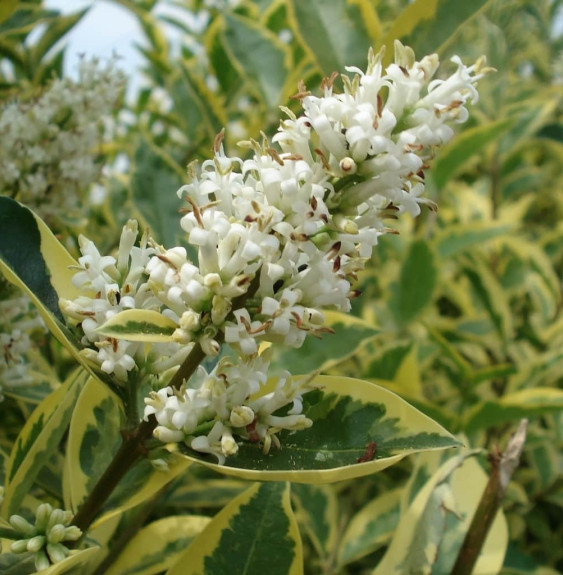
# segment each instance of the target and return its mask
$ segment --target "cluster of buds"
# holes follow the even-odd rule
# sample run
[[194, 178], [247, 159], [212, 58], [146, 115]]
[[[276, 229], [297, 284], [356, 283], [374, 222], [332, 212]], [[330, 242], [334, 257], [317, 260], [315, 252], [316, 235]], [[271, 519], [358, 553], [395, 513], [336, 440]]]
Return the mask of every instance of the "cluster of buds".
[[53, 508], [50, 504], [44, 503], [37, 508], [35, 520], [33, 525], [24, 518], [18, 515], [12, 515], [9, 519], [9, 523], [22, 538], [12, 543], [11, 548], [12, 553], [20, 553], [29, 552], [34, 553], [36, 571], [47, 569], [51, 564], [59, 562], [66, 558], [70, 552], [64, 543], [77, 541], [83, 533], [77, 526], [68, 526], [72, 518], [71, 512]]
[[[252, 152], [248, 160], [226, 155], [220, 133], [214, 144], [214, 158], [190, 167], [191, 182], [177, 192], [188, 204], [180, 223], [190, 244], [197, 250], [197, 263], [190, 260], [184, 247], [166, 248], [154, 245], [144, 270], [146, 282], [139, 288], [177, 326], [171, 342], [190, 350], [197, 342], [208, 356], [217, 356], [223, 340], [235, 351], [237, 358], [221, 361], [211, 373], [201, 372], [178, 389], [162, 388], [146, 400], [145, 418], [153, 414], [159, 423], [155, 433], [163, 442], [184, 441], [194, 450], [216, 455], [220, 462], [237, 451], [235, 436], [262, 443], [265, 451], [279, 440], [275, 434], [283, 428], [294, 431], [312, 425], [302, 411], [301, 388], [287, 373], [273, 394], [252, 400], [267, 380], [269, 355], [261, 351], [266, 341], [299, 348], [307, 337], [331, 330], [325, 325], [324, 308], [349, 312], [352, 298], [358, 295], [354, 285], [379, 238], [387, 230], [383, 220], [407, 212], [416, 217], [422, 204], [434, 205], [424, 197], [424, 172], [437, 147], [449, 141], [454, 133], [448, 124], [467, 120], [466, 103], [477, 101], [476, 82], [487, 70], [482, 59], [469, 68], [453, 57], [458, 70], [445, 80], [433, 79], [439, 64], [436, 54], [417, 62], [411, 49], [396, 43], [395, 62], [383, 71], [382, 54], [370, 53], [366, 72], [351, 67], [343, 78], [344, 93], [335, 93], [336, 75], [322, 82], [322, 96], [314, 96], [301, 84], [297, 96], [304, 110], [299, 118], [286, 108], [287, 119], [282, 122], [271, 146], [267, 139], [240, 143]], [[242, 297], [245, 304], [232, 307]], [[284, 417], [276, 415], [284, 407]]]

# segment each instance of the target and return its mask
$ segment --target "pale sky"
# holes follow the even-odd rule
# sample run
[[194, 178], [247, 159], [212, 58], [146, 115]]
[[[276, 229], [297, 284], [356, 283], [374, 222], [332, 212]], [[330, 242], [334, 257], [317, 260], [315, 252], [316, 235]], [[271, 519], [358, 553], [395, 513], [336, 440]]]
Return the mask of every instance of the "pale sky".
[[65, 64], [65, 73], [72, 76], [77, 67], [78, 55], [82, 54], [104, 58], [111, 58], [115, 52], [120, 56], [120, 63], [119, 67], [129, 74], [141, 65], [143, 60], [133, 43], [142, 41], [143, 34], [135, 18], [118, 4], [101, 0], [46, 0], [45, 5], [50, 8], [55, 8], [65, 12], [74, 12], [86, 6], [92, 6], [81, 22], [64, 38], [68, 45]]

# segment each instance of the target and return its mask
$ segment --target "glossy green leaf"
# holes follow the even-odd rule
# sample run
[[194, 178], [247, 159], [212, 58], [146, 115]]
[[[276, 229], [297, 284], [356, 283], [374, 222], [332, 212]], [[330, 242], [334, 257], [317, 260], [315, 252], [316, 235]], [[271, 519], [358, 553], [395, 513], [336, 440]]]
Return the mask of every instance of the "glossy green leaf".
[[290, 489], [288, 483], [256, 483], [235, 499], [213, 518], [211, 522], [179, 558], [166, 575], [195, 575], [202, 572], [208, 575], [231, 575], [235, 573], [268, 573], [268, 575], [299, 575], [303, 573], [303, 563], [301, 542], [297, 525], [290, 503]]
[[429, 243], [422, 239], [413, 241], [402, 266], [399, 281], [391, 297], [390, 306], [398, 325], [405, 325], [411, 322], [431, 300], [438, 273], [435, 258]]
[[341, 539], [338, 552], [338, 564], [343, 565], [359, 559], [373, 552], [390, 540], [399, 521], [400, 513], [400, 498], [401, 490], [396, 489], [382, 494], [366, 504], [362, 509], [351, 518]]
[[410, 2], [388, 30], [382, 43], [387, 47], [386, 60], [390, 62], [393, 56], [393, 41], [398, 38], [403, 44], [413, 48], [418, 58], [440, 51], [450, 40], [459, 28], [489, 4], [491, 0], [473, 0], [469, 2], [459, 2], [453, 3], [448, 0], [415, 0]]
[[513, 119], [503, 119], [495, 122], [474, 127], [466, 130], [461, 134], [457, 135], [453, 141], [441, 151], [438, 159], [431, 172], [433, 178], [436, 186], [440, 189], [444, 187], [453, 177], [467, 162], [471, 158], [478, 153], [482, 153], [488, 144], [495, 141], [510, 128], [513, 123]]
[[336, 0], [310, 0], [306, 1], [292, 0], [289, 4], [292, 23], [305, 49], [311, 53], [323, 75], [329, 76], [334, 72], [343, 72], [346, 66], [356, 66], [365, 69], [369, 47], [378, 44], [380, 27], [375, 10], [364, 1]]
[[253, 20], [226, 12], [224, 16], [225, 20], [225, 27], [223, 33], [225, 45], [228, 52], [234, 59], [234, 63], [239, 67], [241, 76], [256, 83], [267, 107], [272, 108], [285, 102], [286, 97], [283, 90], [290, 66], [290, 54], [287, 47], [271, 32], [258, 25]]
[[292, 484], [292, 498], [295, 503], [298, 521], [311, 541], [322, 562], [328, 561], [337, 542], [339, 522], [338, 499], [335, 491], [332, 486], [324, 485]]
[[149, 226], [154, 237], [165, 245], [176, 245], [181, 234], [179, 210], [182, 203], [175, 193], [183, 183], [182, 178], [182, 170], [166, 153], [145, 139], [141, 139], [135, 151], [133, 172], [131, 179], [131, 185], [134, 203]]
[[0, 227], [2, 231], [0, 238], [0, 269], [8, 280], [24, 290], [32, 299], [51, 331], [70, 349], [74, 347], [69, 341], [58, 304], [59, 297], [74, 299], [80, 294], [71, 282], [74, 272], [70, 268], [78, 264], [58, 241], [42, 220], [27, 208], [7, 197], [0, 195]]
[[[393, 539], [384, 556], [373, 573], [375, 575], [402, 575], [406, 573], [425, 573], [433, 575], [440, 575], [451, 571], [464, 537], [487, 482], [487, 476], [469, 452], [446, 461], [422, 488], [401, 518], [394, 534]], [[498, 573], [502, 565], [508, 539], [508, 532], [504, 516], [501, 511], [497, 516], [488, 535], [474, 570], [475, 573]]]
[[178, 326], [174, 321], [167, 317], [156, 311], [139, 309], [125, 310], [113, 316], [106, 322], [95, 330], [103, 336], [119, 339], [125, 339], [129, 341], [150, 342], [168, 342], [172, 340], [171, 336]]
[[[121, 431], [123, 424], [123, 416], [119, 401], [109, 389], [91, 378], [81, 394], [72, 417], [67, 445], [67, 455], [65, 463], [63, 480], [65, 507], [75, 510], [90, 492], [101, 475], [108, 466], [121, 444]], [[94, 528], [107, 521], [112, 517], [151, 498], [165, 485], [186, 469], [190, 463], [184, 459], [171, 454], [168, 461], [168, 471], [156, 471], [148, 459], [141, 459], [127, 472], [104, 506], [102, 514], [94, 524]]]
[[274, 373], [286, 370], [290, 366], [293, 373], [298, 374], [309, 373], [321, 368], [325, 369], [348, 357], [359, 350], [363, 344], [380, 332], [376, 328], [364, 321], [349, 314], [329, 311], [325, 312], [326, 324], [334, 330], [334, 334], [324, 334], [322, 339], [308, 337], [301, 348], [297, 349], [289, 348], [276, 348], [272, 368]]
[[108, 388], [91, 378], [80, 394], [70, 424], [63, 483], [64, 491], [65, 508], [76, 511], [81, 502], [85, 499], [111, 460], [121, 442], [120, 432], [122, 419], [120, 402]]
[[464, 418], [464, 429], [469, 432], [482, 428], [486, 428], [523, 418], [537, 417], [546, 414], [563, 410], [563, 390], [552, 388], [530, 388], [505, 395], [497, 400], [480, 402], [468, 411]]
[[71, 376], [54, 392], [45, 399], [34, 411], [21, 431], [14, 445], [6, 471], [6, 483], [4, 496], [3, 513], [5, 517], [18, 512], [22, 500], [29, 491], [39, 472], [54, 452], [59, 448], [59, 444], [69, 424], [74, 407], [80, 392], [90, 375], [81, 369], [73, 372]]
[[215, 458], [194, 451], [183, 445], [179, 446], [183, 454], [191, 460], [198, 461], [219, 472], [247, 479], [266, 481], [290, 480], [301, 483], [327, 483], [367, 475], [384, 469], [411, 453], [459, 446], [459, 442], [443, 428], [393, 393], [370, 382], [345, 377], [317, 376], [311, 384], [319, 389], [304, 395], [304, 413], [313, 420], [313, 427], [292, 434], [284, 431], [279, 434], [282, 447], [279, 451], [274, 448], [265, 456], [259, 445], [244, 442], [235, 456], [230, 456], [222, 467], [214, 463]]
[[194, 515], [178, 515], [160, 519], [149, 524], [140, 530], [126, 546], [117, 559], [105, 573], [105, 575], [153, 575], [161, 573], [171, 567], [194, 538], [201, 533], [211, 520], [209, 517]]
[[212, 479], [204, 480], [197, 480], [196, 482], [181, 486], [175, 489], [166, 499], [167, 504], [176, 509], [212, 508], [224, 506], [248, 487], [248, 482], [223, 478], [216, 480]]

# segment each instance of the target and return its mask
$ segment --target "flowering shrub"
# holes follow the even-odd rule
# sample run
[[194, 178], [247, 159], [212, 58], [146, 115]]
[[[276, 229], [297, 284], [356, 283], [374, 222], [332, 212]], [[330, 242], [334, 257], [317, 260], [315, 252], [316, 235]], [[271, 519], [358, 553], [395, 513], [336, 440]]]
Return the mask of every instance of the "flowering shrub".
[[[479, 52], [491, 52], [475, 22], [487, 30], [503, 17], [479, 1], [465, 9], [424, 1], [378, 3], [287, 2], [196, 4], [185, 22], [173, 15], [158, 22], [162, 3], [122, 4], [138, 17], [149, 43], [143, 48], [148, 82], [135, 101], [123, 102], [124, 75], [113, 66], [82, 59], [77, 81], [48, 77], [61, 71], [48, 48], [84, 14], [53, 19], [37, 5], [0, 9], [0, 41], [12, 46], [0, 71], [9, 90], [0, 116], [4, 169], [0, 210], [0, 314], [0, 379], [5, 397], [0, 403], [1, 567], [17, 573], [263, 573], [357, 573], [497, 573], [521, 560], [507, 542], [533, 538], [532, 528], [518, 522], [524, 502], [537, 514], [557, 488], [555, 436], [563, 395], [553, 387], [558, 368], [560, 231], [553, 232], [540, 250], [511, 223], [516, 211], [525, 220], [529, 204], [498, 188], [503, 177], [499, 164], [532, 166], [529, 153], [493, 160], [490, 168], [473, 160], [498, 141], [501, 151], [537, 123], [524, 108], [498, 120], [486, 118], [496, 80]], [[184, 30], [179, 58], [170, 51], [162, 28], [164, 22]], [[459, 56], [441, 44], [455, 32], [461, 36]], [[25, 36], [39, 17], [47, 23], [36, 41]], [[548, 97], [537, 117], [552, 118], [553, 107]], [[95, 206], [89, 200], [93, 184], [103, 191]], [[438, 52], [419, 59], [397, 36], [421, 52]], [[523, 418], [512, 437], [507, 423]], [[545, 565], [558, 565], [553, 550]], [[531, 505], [522, 486], [538, 499]], [[488, 468], [482, 447], [490, 449]]]

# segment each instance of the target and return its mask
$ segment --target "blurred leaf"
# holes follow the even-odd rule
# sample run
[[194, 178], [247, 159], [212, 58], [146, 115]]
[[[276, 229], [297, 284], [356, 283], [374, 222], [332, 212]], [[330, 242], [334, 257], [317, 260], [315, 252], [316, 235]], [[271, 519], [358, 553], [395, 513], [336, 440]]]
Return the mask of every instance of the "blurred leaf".
[[[402, 575], [406, 573], [424, 573], [438, 575], [450, 572], [456, 559], [464, 537], [487, 482], [487, 476], [474, 459], [468, 458], [473, 454], [469, 453], [447, 460], [419, 492], [400, 520], [390, 545], [382, 560], [377, 566], [374, 575]], [[475, 567], [474, 573], [498, 573], [502, 565], [508, 539], [506, 521], [503, 514], [499, 512], [493, 523]]]
[[97, 555], [100, 553], [101, 549], [97, 547], [92, 547], [87, 549], [72, 551], [70, 556], [50, 567], [47, 570], [41, 571], [42, 575], [80, 575], [90, 570], [87, 568], [92, 564]]
[[430, 303], [436, 282], [438, 271], [434, 255], [428, 242], [421, 238], [412, 242], [402, 266], [399, 281], [391, 296], [389, 304], [396, 321], [401, 326], [410, 323], [422, 310], [426, 305]]
[[268, 108], [272, 108], [285, 102], [285, 96], [283, 90], [290, 65], [290, 56], [287, 47], [278, 40], [276, 36], [249, 19], [226, 12], [224, 16], [225, 20], [224, 39], [226, 49], [233, 57], [240, 70], [241, 76], [252, 81], [257, 84]]
[[353, 516], [348, 524], [340, 542], [338, 556], [338, 564], [342, 566], [346, 564], [359, 559], [373, 552], [390, 540], [398, 524], [400, 515], [400, 501], [401, 489], [394, 489], [377, 497], [366, 504]]
[[322, 562], [330, 561], [330, 555], [336, 544], [337, 540], [339, 523], [338, 500], [335, 492], [331, 486], [321, 485], [292, 484], [292, 493], [296, 506], [298, 520], [303, 526]]
[[4, 495], [3, 514], [6, 517], [18, 512], [21, 502], [30, 489], [37, 475], [55, 451], [59, 449], [59, 444], [68, 427], [75, 404], [80, 393], [89, 376], [84, 370], [78, 369], [54, 392], [50, 395], [36, 408], [16, 439], [6, 470], [6, 482]]
[[505, 235], [515, 227], [513, 224], [502, 224], [476, 221], [468, 224], [456, 224], [448, 225], [443, 228], [437, 233], [433, 242], [439, 259], [454, 256], [474, 247], [484, 244], [489, 240]]
[[543, 388], [526, 389], [508, 394], [495, 401], [483, 401], [473, 407], [464, 416], [464, 430], [469, 433], [477, 429], [493, 427], [516, 419], [536, 417], [549, 413], [563, 410], [563, 390], [552, 388]]
[[1, 23], [8, 19], [16, 9], [19, 0], [3, 0], [0, 6], [0, 23]]
[[183, 185], [181, 170], [172, 159], [163, 151], [145, 139], [141, 139], [134, 155], [134, 166], [131, 181], [134, 202], [145, 220], [149, 224], [152, 233], [157, 240], [165, 245], [178, 245], [177, 237], [181, 234], [179, 210], [181, 203], [175, 192]]
[[234, 573], [268, 573], [268, 575], [299, 575], [303, 573], [303, 562], [301, 541], [297, 525], [290, 503], [290, 491], [288, 483], [255, 483], [217, 514], [204, 530], [178, 559], [166, 575], [184, 575], [202, 573], [209, 575], [230, 575]]
[[87, 12], [90, 8], [86, 8], [75, 13], [66, 15], [60, 15], [49, 22], [45, 30], [37, 42], [30, 48], [30, 58], [31, 64], [34, 70], [38, 68], [41, 62], [50, 50], [69, 32], [76, 26]]
[[345, 66], [365, 67], [369, 48], [379, 43], [380, 24], [376, 13], [366, 0], [309, 0], [305, 2], [297, 0], [291, 0], [289, 4], [292, 24], [305, 49], [311, 53], [323, 75], [328, 77], [334, 72], [344, 72]]
[[134, 536], [104, 575], [153, 575], [161, 573], [171, 567], [176, 561], [179, 556], [197, 535], [201, 533], [211, 520], [209, 517], [194, 515], [177, 515], [157, 520], [145, 526]]
[[508, 298], [498, 280], [482, 258], [473, 257], [471, 262], [468, 258], [466, 266], [464, 264], [464, 271], [471, 283], [478, 297], [487, 311], [499, 335], [503, 341], [509, 340], [513, 334], [513, 323], [512, 316], [508, 302]]
[[492, 0], [473, 0], [469, 2], [459, 2], [453, 3], [448, 0], [413, 0], [403, 11], [393, 23], [387, 32], [383, 42], [386, 47], [386, 55], [385, 62], [392, 62], [394, 50], [393, 44], [396, 38], [404, 44], [411, 47], [419, 58], [425, 55], [440, 51], [448, 43], [459, 28], [489, 4]]
[[513, 118], [509, 118], [468, 129], [454, 138], [453, 142], [446, 146], [440, 153], [439, 157], [430, 173], [438, 189], [442, 189], [467, 162], [472, 157], [476, 154], [483, 153], [487, 145], [498, 140], [515, 122]]

